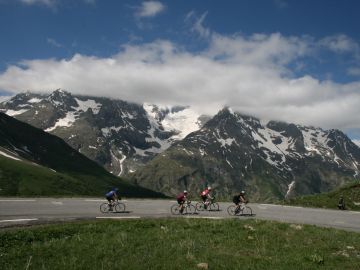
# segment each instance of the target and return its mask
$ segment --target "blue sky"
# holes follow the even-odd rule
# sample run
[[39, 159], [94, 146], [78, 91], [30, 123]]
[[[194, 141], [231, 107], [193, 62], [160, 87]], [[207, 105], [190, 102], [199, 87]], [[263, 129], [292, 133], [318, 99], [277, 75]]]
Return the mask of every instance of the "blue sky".
[[0, 94], [16, 93], [27, 90], [38, 91], [50, 91], [61, 87], [75, 93], [102, 95], [140, 102], [147, 101], [168, 104], [178, 102], [204, 108], [205, 103], [216, 109], [227, 104], [246, 113], [250, 113], [263, 118], [267, 116], [281, 120], [344, 130], [353, 138], [360, 139], [359, 103], [360, 99], [360, 1], [310, 0], [297, 1], [293, 0], [189, 1], [50, 0], [0, 0]]

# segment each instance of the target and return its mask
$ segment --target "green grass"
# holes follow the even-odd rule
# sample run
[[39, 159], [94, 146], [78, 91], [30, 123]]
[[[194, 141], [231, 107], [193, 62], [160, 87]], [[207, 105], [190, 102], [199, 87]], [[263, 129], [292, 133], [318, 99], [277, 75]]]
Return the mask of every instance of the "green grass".
[[294, 205], [299, 205], [307, 207], [313, 207], [324, 208], [337, 209], [338, 202], [341, 195], [344, 196], [346, 207], [349, 210], [360, 211], [360, 205], [357, 205], [357, 203], [360, 203], [360, 182], [356, 182], [344, 186], [331, 192], [314, 195], [304, 196], [298, 197], [284, 201], [285, 204]]
[[248, 220], [158, 219], [152, 220], [104, 221], [42, 226], [30, 228], [4, 230], [0, 232], [0, 263], [1, 269], [156, 269], [197, 269], [197, 263], [208, 263], [210, 269], [357, 269], [360, 264], [360, 234], [356, 233], [305, 225], [294, 225], [266, 221]]
[[0, 196], [66, 196], [73, 195], [77, 196], [81, 195], [86, 196], [102, 196], [112, 188], [118, 187], [120, 195], [125, 197], [165, 197], [162, 194], [131, 184], [127, 181], [111, 174], [95, 162], [91, 160], [72, 148], [59, 138], [53, 135], [47, 133], [42, 130], [21, 122], [0, 112], [0, 149], [6, 149], [17, 153], [21, 157], [22, 161], [13, 160], [0, 155]]
[[72, 172], [66, 173], [56, 172], [46, 167], [38, 165], [25, 161], [18, 161], [7, 158], [0, 155], [0, 196], [102, 196], [113, 187], [118, 187], [120, 196], [127, 197], [165, 197], [160, 194], [144, 188], [133, 185], [121, 179], [110, 174], [96, 175], [89, 173]]

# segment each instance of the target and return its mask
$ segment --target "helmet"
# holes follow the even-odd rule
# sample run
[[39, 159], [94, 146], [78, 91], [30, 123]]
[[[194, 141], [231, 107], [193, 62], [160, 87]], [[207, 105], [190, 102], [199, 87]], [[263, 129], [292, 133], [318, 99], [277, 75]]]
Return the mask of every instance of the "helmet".
[[209, 190], [213, 189], [209, 186], [208, 189]]
[[245, 194], [245, 191], [241, 191], [240, 194]]
[[187, 190], [184, 190], [183, 194], [184, 192], [185, 194], [188, 193]]

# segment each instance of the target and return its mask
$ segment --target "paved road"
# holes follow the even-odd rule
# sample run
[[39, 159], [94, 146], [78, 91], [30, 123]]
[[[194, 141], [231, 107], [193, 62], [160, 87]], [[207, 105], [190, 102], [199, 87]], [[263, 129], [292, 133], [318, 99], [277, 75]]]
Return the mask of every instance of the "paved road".
[[[176, 201], [164, 200], [140, 200], [132, 199], [124, 201], [127, 209], [125, 213], [120, 213], [102, 214], [99, 210], [99, 206], [104, 200], [95, 198], [91, 199], [77, 198], [42, 198], [38, 199], [0, 198], [0, 228], [21, 224], [43, 223], [62, 220], [91, 219], [113, 218], [113, 219], [157, 217], [171, 217], [170, 208]], [[360, 232], [360, 212], [342, 211], [295, 207], [266, 204], [249, 204], [255, 214], [254, 218], [304, 224], [312, 224], [327, 227], [333, 227], [346, 230]], [[181, 217], [188, 218], [211, 218], [215, 219], [230, 218], [226, 210], [230, 203], [220, 203], [220, 207], [221, 211], [215, 212], [211, 212], [205, 211], [195, 215], [185, 215]], [[234, 217], [244, 219], [252, 217]]]

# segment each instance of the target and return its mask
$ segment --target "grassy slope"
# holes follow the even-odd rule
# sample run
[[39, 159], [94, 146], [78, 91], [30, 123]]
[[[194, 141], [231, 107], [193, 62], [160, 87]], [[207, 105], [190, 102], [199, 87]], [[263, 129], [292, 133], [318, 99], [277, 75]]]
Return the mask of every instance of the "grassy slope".
[[103, 196], [104, 193], [115, 186], [119, 188], [121, 196], [134, 197], [161, 197], [161, 195], [143, 188], [132, 185], [116, 177], [109, 175], [104, 175], [100, 177], [96, 175], [86, 174], [69, 174], [56, 172], [51, 170], [46, 167], [35, 165], [29, 162], [23, 161], [17, 161], [0, 156], [0, 196], [69, 196], [84, 195]]
[[4, 270], [11, 269], [155, 269], [199, 269], [195, 266], [199, 263], [208, 263], [210, 269], [352, 269], [357, 269], [360, 262], [360, 234], [331, 229], [320, 228], [313, 226], [305, 226], [285, 224], [274, 222], [251, 220], [224, 220], [174, 219], [168, 220], [145, 220], [114, 222], [106, 221], [44, 226], [32, 228], [8, 230], [0, 232], [0, 264]]
[[342, 195], [344, 196], [345, 202], [347, 209], [352, 210], [360, 210], [360, 205], [356, 205], [353, 203], [360, 203], [360, 182], [349, 184], [342, 187], [331, 192], [308, 196], [304, 196], [291, 199], [284, 202], [285, 204], [306, 206], [311, 207], [330, 208], [337, 209], [337, 205], [340, 197]]
[[[121, 196], [140, 197], [161, 197], [161, 194], [136, 186], [130, 184], [122, 179], [114, 176], [96, 163], [73, 149], [62, 140], [57, 137], [19, 121], [0, 112], [0, 146], [13, 151], [14, 146], [19, 149], [24, 149], [26, 145], [26, 151], [16, 151], [25, 160], [32, 161], [26, 162], [13, 160], [0, 155], [0, 195], [11, 196], [17, 196], [40, 195], [44, 196], [57, 195], [90, 195], [103, 196], [105, 192], [114, 187], [119, 187]], [[31, 162], [34, 162], [43, 166], [34, 166]], [[57, 172], [48, 169], [50, 168]]]

